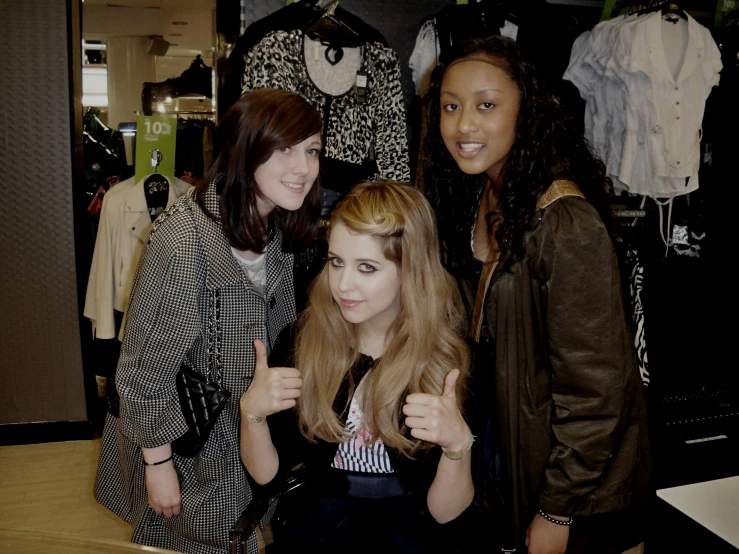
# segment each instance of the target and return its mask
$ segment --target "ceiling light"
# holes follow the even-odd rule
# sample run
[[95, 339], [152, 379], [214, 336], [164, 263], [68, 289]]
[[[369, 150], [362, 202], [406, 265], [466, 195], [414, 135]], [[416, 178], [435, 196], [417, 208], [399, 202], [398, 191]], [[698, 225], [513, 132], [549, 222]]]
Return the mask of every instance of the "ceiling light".
[[172, 25], [186, 25], [189, 23], [185, 21], [174, 21], [173, 20]]

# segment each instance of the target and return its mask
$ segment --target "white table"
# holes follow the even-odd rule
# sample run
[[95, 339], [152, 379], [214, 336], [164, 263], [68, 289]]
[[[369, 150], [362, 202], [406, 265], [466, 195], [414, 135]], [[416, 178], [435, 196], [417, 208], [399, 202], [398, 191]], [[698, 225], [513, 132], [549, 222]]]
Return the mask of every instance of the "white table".
[[735, 547], [739, 548], [739, 476], [657, 490], [656, 495]]

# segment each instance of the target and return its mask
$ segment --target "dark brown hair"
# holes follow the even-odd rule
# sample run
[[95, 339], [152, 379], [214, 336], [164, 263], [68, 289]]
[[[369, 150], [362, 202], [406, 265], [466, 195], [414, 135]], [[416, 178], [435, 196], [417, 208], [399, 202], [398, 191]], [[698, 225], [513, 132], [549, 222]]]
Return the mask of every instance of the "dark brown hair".
[[[264, 251], [269, 238], [269, 229], [257, 212], [257, 198], [260, 192], [254, 177], [256, 169], [268, 160], [277, 149], [293, 146], [322, 131], [322, 121], [320, 113], [298, 94], [280, 89], [257, 89], [244, 95], [229, 109], [216, 126], [214, 141], [214, 161], [196, 188], [196, 201], [210, 218], [220, 222], [231, 246], [240, 250]], [[321, 200], [320, 180], [318, 177], [306, 197], [301, 208], [293, 212], [277, 207], [269, 217], [283, 232], [283, 250], [293, 250], [311, 243], [319, 233]], [[219, 197], [220, 220], [205, 207], [206, 190], [215, 180]]]

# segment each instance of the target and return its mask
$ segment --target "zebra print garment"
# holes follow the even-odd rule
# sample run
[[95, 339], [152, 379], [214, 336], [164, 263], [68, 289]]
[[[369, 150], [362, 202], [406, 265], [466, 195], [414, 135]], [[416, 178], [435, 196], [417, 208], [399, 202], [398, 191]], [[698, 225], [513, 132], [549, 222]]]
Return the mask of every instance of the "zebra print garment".
[[645, 335], [645, 321], [643, 305], [641, 297], [643, 286], [643, 278], [644, 268], [639, 259], [638, 251], [634, 250], [628, 250], [626, 256], [627, 266], [631, 268], [629, 283], [631, 310], [631, 315], [634, 333], [634, 343], [637, 355], [639, 369], [643, 385], [647, 387], [650, 383], [650, 377], [648, 367], [648, 360]]

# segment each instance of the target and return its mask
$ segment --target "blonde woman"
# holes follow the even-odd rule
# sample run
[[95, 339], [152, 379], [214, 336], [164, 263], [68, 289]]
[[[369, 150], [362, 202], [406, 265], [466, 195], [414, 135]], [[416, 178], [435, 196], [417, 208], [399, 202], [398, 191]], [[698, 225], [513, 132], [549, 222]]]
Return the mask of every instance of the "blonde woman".
[[333, 210], [330, 227], [328, 261], [311, 288], [309, 306], [300, 319], [293, 367], [268, 367], [264, 345], [256, 340], [257, 368], [251, 386], [241, 398], [241, 454], [246, 468], [257, 483], [268, 484], [297, 463], [305, 463], [310, 491], [278, 510], [298, 514], [275, 530], [275, 544], [290, 552], [299, 547], [320, 547], [320, 552], [434, 552], [440, 524], [455, 521], [470, 506], [474, 495], [469, 451], [474, 440], [461, 410], [468, 370], [468, 352], [463, 337], [464, 314], [457, 286], [440, 264], [435, 220], [429, 204], [418, 190], [398, 183], [380, 182], [358, 184]]

